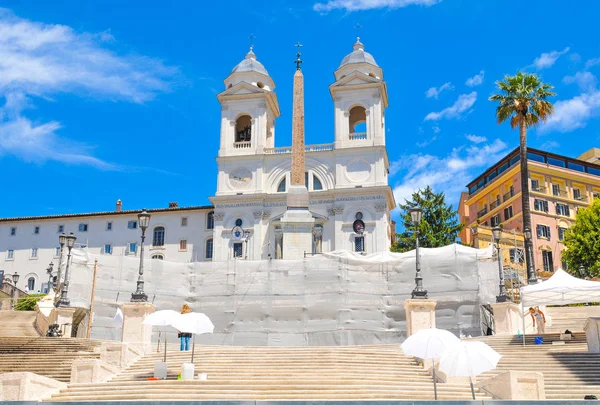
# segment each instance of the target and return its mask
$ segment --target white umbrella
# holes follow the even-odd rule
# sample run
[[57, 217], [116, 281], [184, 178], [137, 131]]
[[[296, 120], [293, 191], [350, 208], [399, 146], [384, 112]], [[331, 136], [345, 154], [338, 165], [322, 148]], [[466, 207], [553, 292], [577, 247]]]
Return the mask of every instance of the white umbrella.
[[164, 362], [166, 362], [167, 342], [166, 330], [166, 326], [170, 326], [182, 315], [178, 312], [173, 310], [161, 310], [150, 314], [144, 319], [143, 324], [146, 325], [158, 326], [162, 326], [165, 328], [164, 347], [165, 345], [164, 356]]
[[[439, 359], [446, 350], [461, 341], [453, 334], [446, 330], [434, 328], [420, 330], [406, 339], [401, 345], [402, 350], [406, 355], [420, 358], [426, 360], [432, 360]], [[436, 401], [437, 399], [437, 381], [435, 363], [433, 365], [434, 393]]]
[[495, 369], [499, 361], [502, 356], [485, 343], [477, 341], [460, 341], [445, 352], [440, 359], [439, 369], [447, 375], [457, 377], [469, 377], [473, 399], [475, 399], [475, 396], [472, 378], [485, 372]]
[[183, 333], [190, 333], [194, 334], [194, 339], [192, 349], [192, 358], [191, 362], [193, 363], [195, 347], [195, 334], [213, 333], [214, 329], [214, 326], [209, 317], [202, 313], [190, 312], [192, 313], [181, 314], [171, 326]]

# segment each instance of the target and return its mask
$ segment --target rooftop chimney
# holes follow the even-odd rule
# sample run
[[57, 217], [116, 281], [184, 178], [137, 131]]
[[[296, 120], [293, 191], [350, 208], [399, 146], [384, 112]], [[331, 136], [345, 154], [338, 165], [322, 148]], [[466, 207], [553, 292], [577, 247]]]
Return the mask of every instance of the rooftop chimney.
[[122, 202], [119, 198], [116, 203], [116, 212], [121, 212], [122, 210]]
[[178, 208], [178, 202], [170, 202], [169, 204], [169, 208]]

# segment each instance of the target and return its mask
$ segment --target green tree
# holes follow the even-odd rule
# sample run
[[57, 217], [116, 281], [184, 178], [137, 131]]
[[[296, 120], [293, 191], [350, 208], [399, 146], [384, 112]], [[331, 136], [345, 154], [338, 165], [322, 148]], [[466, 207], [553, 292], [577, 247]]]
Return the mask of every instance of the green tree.
[[409, 251], [415, 248], [415, 228], [409, 210], [416, 205], [422, 209], [422, 217], [419, 227], [419, 242], [421, 247], [439, 247], [448, 245], [456, 242], [458, 234], [462, 229], [464, 225], [459, 223], [457, 213], [451, 205], [446, 204], [444, 192], [434, 193], [429, 185], [425, 189], [416, 191], [412, 195], [412, 201], [406, 200], [404, 204], [398, 204], [401, 211], [401, 220], [405, 230], [402, 233], [397, 235], [397, 240], [391, 247], [391, 252], [404, 252]]
[[[517, 72], [516, 76], [505, 76], [504, 81], [497, 81], [496, 85], [501, 92], [492, 96], [488, 99], [499, 103], [496, 113], [498, 124], [508, 121], [513, 129], [518, 127], [520, 131], [520, 168], [522, 195], [523, 224], [524, 230], [532, 231], [527, 156], [527, 129], [547, 120], [554, 110], [551, 102], [547, 101], [549, 97], [557, 95], [552, 90], [553, 86], [543, 83], [536, 74]], [[529, 282], [535, 282], [535, 269], [532, 240], [528, 237], [525, 241], [525, 249], [528, 277]]]
[[[591, 206], [584, 209], [580, 208], [578, 212], [573, 226], [566, 231], [564, 243], [566, 249], [563, 253], [562, 259], [567, 263], [568, 271], [572, 274], [579, 277], [589, 276], [590, 277], [598, 277], [600, 274], [600, 199], [595, 198]], [[584, 270], [583, 274], [579, 273], [582, 266]]]

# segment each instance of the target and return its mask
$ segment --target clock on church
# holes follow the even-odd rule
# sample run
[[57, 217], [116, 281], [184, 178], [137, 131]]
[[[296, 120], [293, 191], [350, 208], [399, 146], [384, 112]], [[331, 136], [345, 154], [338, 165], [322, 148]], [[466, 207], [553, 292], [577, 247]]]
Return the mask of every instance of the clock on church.
[[237, 168], [229, 174], [229, 182], [232, 188], [237, 189], [243, 189], [249, 187], [251, 183], [252, 177], [252, 173], [249, 169], [245, 168]]

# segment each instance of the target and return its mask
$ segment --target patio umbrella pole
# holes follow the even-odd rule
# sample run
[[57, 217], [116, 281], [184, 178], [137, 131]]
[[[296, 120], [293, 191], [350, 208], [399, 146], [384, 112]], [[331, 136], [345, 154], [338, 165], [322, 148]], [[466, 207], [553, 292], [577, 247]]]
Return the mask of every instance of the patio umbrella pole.
[[476, 399], [475, 394], [473, 382], [472, 377], [470, 377], [470, 384], [472, 395], [473, 400], [475, 400]]
[[522, 338], [522, 345], [525, 346], [526, 344], [526, 337], [525, 339], [526, 334], [525, 327], [526, 329], [525, 322], [525, 313], [523, 301], [522, 288], [520, 288], [520, 299], [521, 303], [522, 319], [522, 325], [523, 329]]
[[438, 400], [437, 389], [437, 380], [436, 373], [435, 360], [433, 360], [433, 372], [434, 390], [434, 396], [436, 401]]
[[193, 338], [192, 351], [191, 363], [193, 364], [194, 363], [194, 359], [195, 343], [195, 334], [193, 334]]
[[166, 325], [165, 327], [165, 336], [164, 340], [165, 338], [164, 347], [164, 361], [166, 364], [167, 348], [167, 342]]

